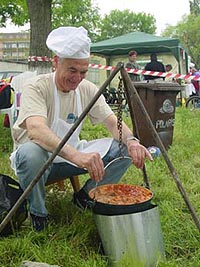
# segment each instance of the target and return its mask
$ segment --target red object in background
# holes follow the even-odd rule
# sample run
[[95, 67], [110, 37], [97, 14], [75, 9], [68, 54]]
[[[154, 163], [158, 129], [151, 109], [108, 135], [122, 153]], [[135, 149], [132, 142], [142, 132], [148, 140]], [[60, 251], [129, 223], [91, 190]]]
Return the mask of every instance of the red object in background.
[[4, 127], [9, 128], [10, 128], [10, 125], [9, 118], [8, 114], [5, 114], [4, 121]]
[[[199, 95], [200, 87], [199, 81], [192, 80], [192, 82], [198, 95]], [[194, 72], [193, 75], [197, 76], [195, 77], [200, 77], [200, 72], [198, 71], [196, 72]]]

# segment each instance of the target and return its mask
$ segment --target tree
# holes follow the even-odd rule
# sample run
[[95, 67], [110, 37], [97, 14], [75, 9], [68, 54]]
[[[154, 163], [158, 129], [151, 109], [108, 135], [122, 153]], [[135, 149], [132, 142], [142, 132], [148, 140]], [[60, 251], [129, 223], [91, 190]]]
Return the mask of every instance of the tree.
[[[52, 29], [51, 20], [51, 8], [52, 0], [27, 0], [27, 3], [30, 20], [30, 55], [41, 57], [45, 55], [45, 56], [49, 57], [51, 56], [51, 52], [47, 49], [46, 44], [46, 39], [48, 34], [51, 30]], [[43, 73], [47, 72], [51, 65], [52, 64], [47, 61], [40, 61], [42, 62], [36, 61], [31, 62], [33, 61], [29, 62], [29, 69], [32, 70], [37, 69], [39, 73]], [[39, 6], [40, 10], [37, 10]]]
[[[111, 11], [110, 14], [105, 16], [103, 20], [101, 18], [99, 14], [99, 9], [97, 6], [93, 6], [91, 0], [78, 0], [74, 1], [70, 0], [17, 0], [13, 1], [7, 0], [0, 0], [0, 25], [3, 26], [9, 17], [14, 24], [21, 26], [30, 21], [30, 56], [45, 56], [50, 57], [51, 53], [46, 46], [46, 38], [51, 29], [60, 26], [83, 26], [88, 30], [89, 35], [93, 42], [104, 39], [110, 38], [128, 33], [134, 31], [142, 31], [148, 33], [155, 33], [156, 28], [155, 23], [155, 19], [152, 15], [141, 13], [136, 14], [127, 10], [122, 11], [116, 10]], [[30, 69], [39, 68], [40, 73], [46, 72], [50, 66], [48, 62], [30, 62], [29, 65]]]
[[192, 0], [194, 1], [190, 1], [190, 14], [188, 15], [184, 15], [181, 20], [181, 21], [178, 22], [176, 26], [168, 26], [162, 34], [164, 36], [176, 38], [178, 38], [183, 46], [184, 46], [188, 54], [199, 69], [200, 65], [200, 41], [199, 43], [200, 37], [199, 27], [200, 23], [200, 0]]
[[[4, 27], [6, 22], [9, 18], [16, 25], [21, 26], [25, 24], [26, 22], [30, 22], [30, 56], [36, 56], [40, 57], [44, 56], [51, 57], [51, 52], [47, 49], [46, 44], [46, 39], [49, 32], [54, 28], [60, 26], [78, 26], [83, 25], [89, 32], [90, 36], [94, 41], [98, 31], [98, 24], [100, 20], [100, 16], [98, 14], [98, 8], [91, 5], [91, 0], [78, 0], [74, 1], [68, 0], [18, 0], [14, 1], [4, 0], [0, 0], [0, 25]], [[44, 61], [40, 62], [36, 61], [37, 62], [29, 62], [29, 68], [32, 70], [37, 67], [38, 73], [48, 72], [51, 63]]]
[[82, 26], [86, 28], [92, 41], [95, 42], [99, 34], [99, 29], [101, 18], [99, 14], [99, 9], [97, 6], [93, 6], [91, 0], [83, 0], [85, 1], [79, 0], [74, 1], [70, 0], [61, 0], [59, 1], [55, 1], [53, 2], [52, 11], [52, 15], [53, 27], [55, 28], [61, 26]]
[[34, 15], [28, 7], [28, 3], [31, 8], [34, 12], [38, 13], [38, 17], [40, 15], [39, 23], [41, 19], [49, 19], [49, 17], [42, 18], [41, 16], [43, 13], [42, 9], [45, 5], [48, 10], [46, 10], [47, 14], [51, 11], [52, 15], [51, 18], [52, 24], [52, 28], [56, 28], [60, 26], [84, 26], [88, 30], [90, 38], [94, 42], [97, 35], [100, 34], [99, 29], [101, 18], [99, 14], [99, 9], [97, 6], [93, 5], [91, 0], [78, 0], [74, 1], [70, 0], [55, 0], [47, 1], [52, 4], [47, 6], [46, 1], [34, 1], [31, 5], [30, 4], [33, 1], [21, 0], [17, 0], [13, 1], [7, 0], [0, 0], [0, 27], [6, 27], [6, 22], [9, 18], [15, 25], [21, 26], [30, 21], [30, 11], [32, 16]]
[[22, 26], [28, 22], [29, 20], [27, 5], [25, 0], [17, 0], [13, 1], [7, 0], [0, 0], [0, 25], [1, 27], [5, 27], [8, 19], [12, 19], [11, 20], [15, 25]]
[[200, 0], [192, 0], [194, 1], [189, 1], [190, 7], [190, 13], [198, 16], [200, 13]]
[[137, 13], [131, 12], [131, 11], [127, 9], [123, 11], [115, 10], [113, 10], [107, 15], [102, 19], [101, 28], [101, 35], [98, 40], [103, 40], [108, 39], [129, 33], [135, 31], [140, 31], [152, 34], [155, 33], [156, 27], [156, 22], [155, 18], [151, 15], [143, 13]]
[[199, 55], [200, 47], [200, 41], [199, 43], [200, 37], [199, 27], [200, 23], [200, 16], [190, 15], [189, 15], [187, 20], [182, 23], [178, 25], [178, 35], [180, 39], [180, 40], [186, 48], [188, 52], [188, 53], [191, 57], [192, 61], [198, 66], [200, 66], [200, 53]]
[[[47, 49], [46, 44], [46, 40], [48, 33], [52, 30], [51, 19], [51, 8], [52, 0], [18, 0], [12, 1], [6, 0], [2, 0], [0, 3], [0, 25], [4, 27], [6, 22], [9, 18], [15, 25], [21, 26], [30, 21], [30, 47], [29, 56], [51, 56], [51, 52]], [[43, 73], [48, 71], [52, 63], [45, 61], [40, 62], [36, 61], [34, 62], [29, 62], [29, 69], [33, 71], [36, 67], [39, 73]]]

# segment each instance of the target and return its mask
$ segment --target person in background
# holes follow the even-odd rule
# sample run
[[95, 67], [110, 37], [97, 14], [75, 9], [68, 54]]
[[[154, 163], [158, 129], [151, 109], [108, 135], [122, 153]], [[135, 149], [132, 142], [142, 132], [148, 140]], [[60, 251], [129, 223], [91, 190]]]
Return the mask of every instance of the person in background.
[[[171, 64], [167, 64], [165, 67], [167, 73], [171, 73], [172, 67], [172, 65]], [[166, 75], [165, 80], [166, 81], [171, 82], [175, 80], [169, 76], [168, 78]]]
[[[99, 90], [96, 85], [85, 79], [88, 69], [90, 54], [90, 46], [91, 42], [86, 29], [82, 27], [60, 27], [55, 29], [48, 35], [46, 43], [48, 48], [55, 53], [54, 64], [55, 70], [51, 73], [39, 75], [29, 80], [26, 85], [26, 89], [22, 91], [20, 109], [18, 118], [14, 126], [14, 138], [16, 149], [11, 155], [11, 165], [17, 176], [24, 191], [47, 161], [49, 157], [58, 146], [62, 139], [74, 124]], [[131, 163], [122, 159], [113, 173], [105, 174], [104, 166], [120, 155], [119, 146], [119, 133], [117, 123], [117, 118], [105, 100], [102, 94], [90, 110], [87, 115], [93, 125], [100, 124], [104, 125], [108, 130], [112, 137], [99, 139], [90, 141], [80, 140], [79, 136], [84, 120], [79, 126], [64, 146], [33, 188], [28, 196], [29, 210], [33, 229], [40, 232], [48, 226], [48, 212], [45, 203], [45, 184], [61, 180], [67, 177], [88, 173], [89, 178], [80, 190], [73, 195], [73, 203], [82, 209], [90, 208], [88, 200], [92, 201], [89, 196], [89, 191], [96, 186], [96, 182], [100, 185], [118, 182]], [[138, 168], [142, 168], [144, 164], [145, 159], [154, 160], [147, 149], [134, 137], [132, 132], [124, 122], [122, 122], [122, 151], [123, 155], [128, 155], [132, 158], [132, 162]]]
[[[192, 83], [195, 88], [196, 94], [197, 95], [199, 95], [200, 97], [200, 81], [196, 80], [192, 79], [194, 80], [191, 80]], [[198, 71], [195, 67], [191, 67], [190, 70], [190, 74], [195, 76], [195, 78], [199, 78], [200, 76], [200, 71]]]
[[[129, 61], [126, 65], [125, 68], [131, 69], [135, 69], [140, 70], [141, 68], [137, 62], [136, 63], [137, 56], [137, 52], [133, 50], [131, 51], [130, 51], [128, 55], [129, 59]], [[141, 75], [136, 74], [132, 73], [128, 73], [131, 80], [134, 81], [140, 81], [141, 79]]]
[[170, 72], [172, 69], [172, 65], [170, 64], [168, 64], [165, 66], [166, 72]]
[[[157, 55], [156, 53], [152, 53], [150, 57], [150, 62], [146, 64], [145, 69], [147, 71], [163, 72], [163, 74], [166, 70], [165, 71], [165, 66], [160, 62], [157, 60]], [[158, 76], [146, 75], [144, 75], [144, 79], [147, 80], [161, 79], [163, 80], [165, 79]]]

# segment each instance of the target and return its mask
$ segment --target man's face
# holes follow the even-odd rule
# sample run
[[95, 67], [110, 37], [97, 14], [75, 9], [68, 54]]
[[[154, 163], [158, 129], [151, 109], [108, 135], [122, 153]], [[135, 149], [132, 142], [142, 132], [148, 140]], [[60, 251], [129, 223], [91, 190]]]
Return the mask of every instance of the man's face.
[[136, 60], [137, 56], [138, 55], [134, 54], [130, 56], [130, 60], [131, 62], [135, 62]]
[[56, 76], [55, 77], [56, 83], [58, 90], [65, 92], [68, 92], [72, 90], [75, 90], [79, 84], [85, 77], [88, 70], [89, 59], [60, 59], [56, 58], [55, 61]]

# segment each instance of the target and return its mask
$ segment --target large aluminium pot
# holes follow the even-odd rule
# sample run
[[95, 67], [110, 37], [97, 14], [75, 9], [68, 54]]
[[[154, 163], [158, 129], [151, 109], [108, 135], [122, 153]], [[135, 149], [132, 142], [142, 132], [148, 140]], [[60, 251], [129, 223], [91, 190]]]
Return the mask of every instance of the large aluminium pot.
[[[117, 215], [130, 214], [144, 211], [150, 209], [152, 206], [151, 202], [153, 195], [153, 193], [148, 189], [144, 187], [135, 185], [119, 184], [108, 184], [106, 185], [99, 186], [96, 188], [92, 189], [89, 193], [90, 198], [94, 200], [92, 206], [93, 211], [95, 214], [106, 215]], [[130, 195], [129, 196], [127, 203], [129, 204], [126, 204], [126, 197], [124, 203], [123, 203], [119, 201], [120, 204], [117, 204], [112, 201], [106, 201], [108, 200], [103, 201], [100, 197], [98, 201], [98, 192], [100, 196], [102, 191], [103, 192], [105, 188], [112, 199], [112, 192], [114, 192], [113, 196], [115, 197], [119, 197], [119, 195], [117, 195], [118, 191], [114, 190], [119, 188], [126, 191], [127, 188], [130, 188], [131, 192], [133, 192], [133, 194], [131, 197], [130, 191], [126, 193]], [[138, 198], [137, 199], [137, 194], [135, 195], [134, 191], [139, 192]], [[143, 195], [142, 200], [139, 199], [141, 195], [142, 193]]]

